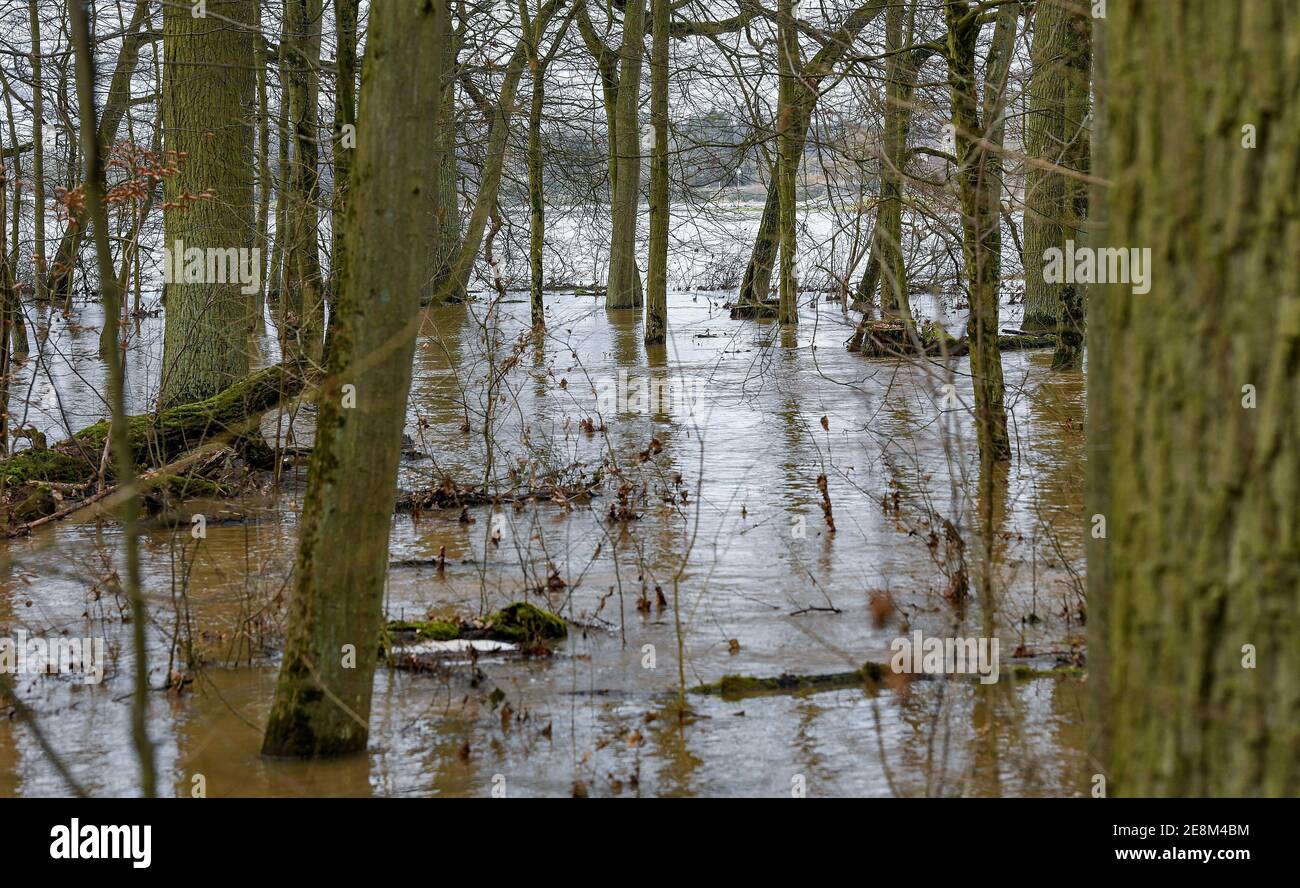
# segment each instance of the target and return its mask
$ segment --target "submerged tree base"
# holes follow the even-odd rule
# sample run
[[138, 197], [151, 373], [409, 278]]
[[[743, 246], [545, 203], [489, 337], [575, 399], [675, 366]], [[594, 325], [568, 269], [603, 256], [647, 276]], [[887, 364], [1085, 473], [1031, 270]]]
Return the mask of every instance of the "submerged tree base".
[[778, 318], [779, 308], [779, 300], [766, 300], [761, 302], [747, 301], [741, 301], [729, 306], [730, 310], [730, 318], [734, 320], [769, 320]]
[[[863, 320], [847, 344], [848, 350], [869, 357], [943, 356], [960, 357], [969, 354], [970, 347], [968, 339], [954, 337], [936, 323], [926, 322], [913, 332], [901, 320]], [[1020, 350], [1055, 348], [1057, 338], [1051, 334], [1038, 335], [1022, 333], [998, 336], [998, 348], [1000, 352]]]

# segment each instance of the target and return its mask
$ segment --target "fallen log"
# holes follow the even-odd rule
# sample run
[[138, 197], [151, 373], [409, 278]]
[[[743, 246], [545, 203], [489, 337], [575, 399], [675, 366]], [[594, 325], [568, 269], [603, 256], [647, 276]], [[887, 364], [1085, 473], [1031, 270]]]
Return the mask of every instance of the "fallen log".
[[[786, 673], [773, 677], [758, 677], [742, 675], [724, 675], [719, 681], [695, 686], [689, 690], [693, 694], [719, 696], [726, 700], [738, 700], [750, 697], [786, 694], [801, 695], [857, 688], [874, 690], [898, 680], [912, 680], [929, 681], [947, 677], [926, 673], [895, 674], [888, 664], [867, 662], [859, 670], [846, 672], [804, 675]], [[1083, 678], [1087, 670], [1082, 666], [1066, 663], [1048, 667], [1039, 667], [1026, 663], [1002, 665], [1001, 673], [1017, 680], [1048, 678]], [[953, 676], [978, 681], [981, 677], [978, 673]]]
[[428, 509], [504, 504], [520, 504], [542, 501], [565, 505], [574, 500], [599, 495], [599, 489], [603, 483], [603, 474], [598, 470], [589, 476], [578, 463], [505, 490], [486, 492], [478, 485], [458, 484], [448, 477], [424, 490], [399, 491], [394, 509], [401, 513], [416, 513]]
[[[164, 464], [214, 438], [224, 435], [237, 436], [246, 431], [249, 422], [300, 391], [305, 383], [301, 369], [294, 364], [277, 364], [249, 375], [208, 399], [128, 418], [128, 438], [137, 466]], [[0, 461], [0, 484], [7, 487], [33, 482], [83, 483], [97, 477], [110, 426], [109, 420], [102, 420], [47, 448], [30, 448]]]
[[[26, 535], [38, 527], [62, 520], [81, 510], [112, 496], [107, 506], [111, 509], [125, 493], [119, 485], [106, 486], [101, 490], [91, 494], [91, 481], [76, 485], [68, 485], [51, 482], [35, 482], [22, 488], [35, 488], [27, 498], [10, 510], [9, 521], [17, 524], [0, 534], [0, 538], [10, 539]], [[169, 497], [179, 499], [194, 497], [225, 497], [233, 492], [229, 486], [206, 479], [200, 474], [207, 468], [199, 463], [210, 463], [226, 449], [218, 442], [210, 440], [199, 447], [189, 451], [166, 465], [136, 477], [133, 489], [137, 495]], [[46, 504], [53, 500], [52, 493], [55, 488], [84, 491], [84, 497], [62, 508], [42, 509], [46, 513], [29, 520], [23, 514], [23, 505], [32, 502]]]

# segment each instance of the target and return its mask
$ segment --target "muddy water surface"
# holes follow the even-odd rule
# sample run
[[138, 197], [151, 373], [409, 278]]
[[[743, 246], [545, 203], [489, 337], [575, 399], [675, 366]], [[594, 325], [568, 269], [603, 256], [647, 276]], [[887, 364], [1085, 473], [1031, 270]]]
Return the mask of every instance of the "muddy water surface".
[[[1004, 359], [1016, 460], [982, 486], [974, 448], [968, 363], [872, 361], [844, 352], [847, 324], [836, 303], [809, 304], [795, 333], [728, 319], [721, 293], [672, 294], [668, 347], [646, 350], [635, 314], [608, 313], [591, 296], [549, 294], [548, 337], [515, 348], [528, 314], [522, 297], [429, 310], [418, 345], [400, 487], [411, 491], [451, 480], [498, 490], [603, 479], [591, 497], [399, 514], [392, 529], [388, 616], [479, 615], [524, 597], [570, 618], [570, 635], [548, 659], [458, 655], [428, 673], [381, 670], [376, 680], [369, 753], [336, 763], [279, 762], [259, 758], [260, 730], [271, 701], [306, 463], [236, 501], [185, 505], [208, 516], [207, 539], [156, 525], [142, 539], [153, 684], [162, 688], [171, 668], [192, 679], [183, 693], [153, 693], [150, 720], [166, 791], [189, 796], [199, 774], [209, 795], [485, 795], [502, 786], [507, 795], [786, 795], [802, 784], [809, 795], [1058, 795], [1084, 792], [1083, 684], [1073, 679], [919, 682], [870, 694], [861, 689], [729, 699], [687, 694], [694, 715], [683, 725], [671, 711], [683, 676], [688, 687], [730, 675], [829, 674], [891, 659], [890, 642], [907, 632], [998, 637], [1004, 664], [1017, 652], [1046, 665], [1081, 642], [1083, 377], [1049, 373], [1046, 352], [1010, 353]], [[129, 738], [130, 629], [115, 581], [122, 535], [111, 519], [88, 511], [11, 543], [0, 556], [0, 629], [106, 638], [111, 661], [104, 684], [86, 687], [72, 677], [17, 675], [18, 690], [79, 782], [95, 795], [135, 793], [139, 778]], [[20, 373], [10, 410], [58, 437], [103, 416], [96, 305], [68, 319], [44, 317], [43, 354]], [[0, 796], [62, 794], [68, 789], [25, 725], [0, 718]], [[147, 318], [132, 333], [133, 410], [145, 409], [160, 368], [161, 321]], [[266, 418], [266, 434], [302, 446], [310, 444], [311, 410]], [[962, 546], [971, 592], [955, 601], [946, 521]], [[251, 342], [258, 364], [276, 359], [272, 332]], [[826, 476], [835, 533], [824, 516], [820, 476]], [[933, 307], [954, 328], [962, 318]]]

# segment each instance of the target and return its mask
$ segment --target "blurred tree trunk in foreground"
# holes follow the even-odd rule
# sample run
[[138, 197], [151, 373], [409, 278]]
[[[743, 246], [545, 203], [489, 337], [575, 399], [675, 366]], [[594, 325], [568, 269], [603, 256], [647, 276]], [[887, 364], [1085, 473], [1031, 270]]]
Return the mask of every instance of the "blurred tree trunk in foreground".
[[1150, 293], [1137, 295], [1132, 284], [1110, 283], [1090, 288], [1088, 454], [1090, 684], [1097, 706], [1091, 719], [1111, 796], [1296, 795], [1300, 788], [1300, 254], [1293, 248], [1300, 237], [1300, 104], [1300, 7], [1290, 0], [1208, 3], [1197, 0], [1110, 0], [1106, 19], [1096, 24], [1099, 173], [1110, 182], [1093, 193], [1092, 244], [1151, 250]]

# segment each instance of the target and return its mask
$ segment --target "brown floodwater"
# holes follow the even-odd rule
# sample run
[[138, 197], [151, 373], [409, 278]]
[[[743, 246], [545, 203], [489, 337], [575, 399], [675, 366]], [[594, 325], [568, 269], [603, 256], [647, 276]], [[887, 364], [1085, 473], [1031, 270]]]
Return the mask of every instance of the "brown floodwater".
[[[141, 540], [152, 685], [149, 720], [164, 792], [187, 795], [201, 782], [209, 796], [258, 795], [550, 795], [787, 795], [800, 784], [809, 795], [1079, 795], [1087, 789], [1083, 682], [1067, 678], [1012, 681], [1005, 668], [1017, 652], [1043, 664], [1083, 643], [1082, 487], [1084, 407], [1082, 375], [1051, 373], [1046, 351], [1003, 356], [1015, 460], [992, 479], [979, 478], [966, 358], [945, 363], [867, 359], [844, 350], [850, 327], [837, 302], [806, 305], [797, 332], [727, 318], [721, 293], [672, 293], [668, 346], [646, 350], [635, 313], [608, 313], [590, 295], [548, 294], [548, 337], [515, 350], [529, 311], [524, 297], [429, 309], [417, 348], [400, 487], [411, 491], [451, 480], [501, 489], [537, 479], [605, 478], [593, 497], [479, 508], [398, 513], [392, 531], [386, 607], [390, 618], [482, 614], [525, 597], [571, 619], [570, 634], [548, 658], [460, 654], [423, 673], [381, 669], [376, 679], [368, 753], [337, 762], [284, 762], [259, 757], [260, 731], [272, 701], [306, 462], [236, 501], [185, 504], [208, 519], [206, 540], [181, 527], [149, 526]], [[125, 599], [116, 588], [123, 538], [113, 518], [89, 509], [0, 549], [0, 633], [104, 637], [111, 660], [103, 683], [85, 686], [77, 676], [15, 675], [18, 692], [74, 778], [91, 794], [136, 794], [140, 780], [129, 729], [132, 651]], [[829, 674], [891, 659], [891, 640], [917, 628], [930, 635], [999, 638], [1004, 675], [993, 685], [961, 680], [730, 699], [689, 693], [690, 719], [674, 715], [680, 668], [688, 687], [730, 675]], [[54, 440], [105, 415], [95, 304], [71, 316], [40, 314], [41, 354], [17, 373], [10, 405], [15, 423], [38, 425]], [[69, 788], [20, 719], [0, 718], [0, 796], [64, 795]], [[160, 369], [161, 319], [135, 322], [129, 352], [132, 410], [147, 409]], [[311, 411], [266, 417], [267, 435], [298, 445], [310, 443]], [[960, 602], [947, 595], [953, 568], [943, 522], [961, 539], [972, 592]], [[617, 403], [620, 370], [631, 385], [659, 382], [657, 402]], [[273, 331], [249, 340], [259, 365], [277, 359]], [[165, 690], [170, 668], [193, 679], [181, 694]], [[836, 531], [824, 519], [818, 476], [825, 475]], [[611, 503], [635, 512], [633, 520], [610, 520]], [[927, 307], [955, 330], [961, 314]], [[444, 575], [432, 562], [445, 550]]]

